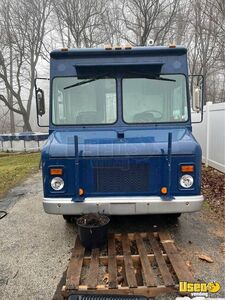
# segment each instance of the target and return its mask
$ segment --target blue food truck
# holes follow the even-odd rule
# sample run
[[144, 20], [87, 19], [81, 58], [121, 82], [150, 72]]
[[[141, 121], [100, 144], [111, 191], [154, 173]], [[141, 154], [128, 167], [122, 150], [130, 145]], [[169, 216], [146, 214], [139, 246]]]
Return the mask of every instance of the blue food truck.
[[[201, 148], [192, 133], [191, 111], [201, 112], [203, 99], [203, 79], [200, 75], [188, 76], [187, 49], [180, 46], [165, 46], [133, 47], [129, 46], [112, 48], [112, 47], [89, 49], [69, 49], [65, 48], [53, 50], [50, 55], [49, 137], [42, 151], [42, 165], [44, 194], [43, 205], [46, 213], [63, 215], [68, 221], [71, 216], [97, 212], [112, 215], [161, 214], [170, 214], [176, 217], [183, 212], [192, 212], [200, 210], [203, 202], [201, 191]], [[38, 120], [45, 114], [44, 91], [36, 85], [36, 95]]]

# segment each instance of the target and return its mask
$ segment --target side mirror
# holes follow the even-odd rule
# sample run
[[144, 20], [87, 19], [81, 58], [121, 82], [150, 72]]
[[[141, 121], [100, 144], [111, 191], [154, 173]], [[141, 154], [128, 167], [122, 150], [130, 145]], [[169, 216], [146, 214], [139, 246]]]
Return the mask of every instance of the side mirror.
[[41, 116], [45, 114], [45, 106], [44, 91], [41, 89], [39, 87], [36, 91], [36, 96], [37, 110], [37, 114]]
[[204, 100], [204, 77], [201, 75], [189, 75], [189, 79], [190, 95], [192, 99], [192, 110], [197, 113], [202, 112], [203, 108]]
[[193, 102], [192, 107], [193, 105], [193, 110], [199, 113], [201, 110], [201, 105], [202, 107], [201, 102], [202, 98], [201, 94], [201, 90], [199, 86], [193, 86], [193, 90], [192, 94]]
[[[189, 75], [189, 87], [191, 104], [192, 112], [196, 116], [192, 116], [194, 121], [191, 122], [193, 123], [198, 123], [202, 122], [203, 118], [203, 114], [204, 96], [204, 77], [201, 75]], [[197, 116], [198, 114], [198, 118]]]
[[[49, 78], [35, 78], [34, 83], [35, 92], [36, 100], [36, 107], [37, 119], [37, 123], [39, 127], [49, 127], [49, 96], [50, 86], [50, 82]], [[45, 97], [47, 100], [46, 104], [45, 102]], [[41, 88], [38, 87], [41, 86]]]

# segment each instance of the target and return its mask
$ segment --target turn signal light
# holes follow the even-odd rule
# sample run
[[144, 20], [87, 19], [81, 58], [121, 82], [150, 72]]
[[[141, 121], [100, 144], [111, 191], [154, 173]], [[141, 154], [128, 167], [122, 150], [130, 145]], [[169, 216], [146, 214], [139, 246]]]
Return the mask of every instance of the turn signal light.
[[194, 165], [182, 165], [181, 168], [181, 172], [185, 173], [186, 172], [194, 172]]
[[62, 175], [63, 173], [63, 172], [62, 168], [51, 168], [50, 171], [50, 175]]
[[79, 188], [79, 195], [82, 196], [84, 195], [84, 189], [83, 188]]
[[167, 187], [162, 187], [161, 190], [162, 195], [163, 194], [167, 194], [168, 190], [167, 191]]

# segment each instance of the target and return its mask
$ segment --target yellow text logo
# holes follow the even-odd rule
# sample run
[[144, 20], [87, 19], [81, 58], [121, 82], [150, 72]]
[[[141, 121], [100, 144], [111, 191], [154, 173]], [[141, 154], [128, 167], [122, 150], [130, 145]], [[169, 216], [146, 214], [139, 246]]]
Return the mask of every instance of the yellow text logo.
[[191, 282], [187, 282], [183, 281], [179, 283], [179, 292], [192, 293], [208, 293], [206, 292], [213, 293], [217, 293], [220, 289], [220, 284], [217, 282], [203, 283], [197, 282], [195, 283]]

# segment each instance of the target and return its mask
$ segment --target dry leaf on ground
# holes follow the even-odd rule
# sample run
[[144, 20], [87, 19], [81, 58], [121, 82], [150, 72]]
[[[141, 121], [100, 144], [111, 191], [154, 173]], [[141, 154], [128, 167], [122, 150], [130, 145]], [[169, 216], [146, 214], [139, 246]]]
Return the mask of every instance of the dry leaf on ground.
[[198, 258], [209, 263], [213, 263], [213, 259], [209, 256], [204, 254], [200, 254], [199, 256], [198, 254]]
[[222, 254], [223, 253], [225, 253], [225, 242], [220, 244], [222, 245], [220, 246]]
[[192, 265], [191, 261], [186, 261], [186, 265], [190, 268]]
[[225, 204], [224, 206], [225, 200], [225, 174], [222, 173], [210, 167], [205, 167], [203, 164], [202, 171], [202, 188], [203, 194], [207, 203], [208, 203], [211, 209], [213, 209], [217, 216], [218, 217], [224, 222]]
[[109, 281], [109, 274], [107, 273], [106, 272], [103, 278], [103, 280], [107, 285]]

